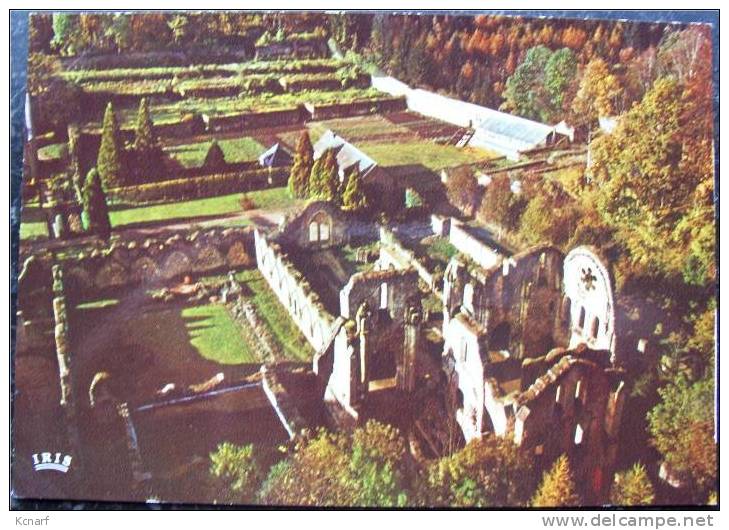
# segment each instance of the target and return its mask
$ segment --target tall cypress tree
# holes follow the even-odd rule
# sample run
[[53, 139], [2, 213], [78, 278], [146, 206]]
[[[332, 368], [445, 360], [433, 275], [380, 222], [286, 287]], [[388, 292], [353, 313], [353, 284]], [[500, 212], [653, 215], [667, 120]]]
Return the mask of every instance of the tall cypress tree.
[[108, 239], [111, 232], [111, 228], [105, 194], [101, 182], [100, 175], [96, 168], [92, 168], [88, 173], [86, 177], [82, 193], [82, 204], [83, 208], [82, 217], [83, 226], [88, 231], [97, 234], [103, 238]]
[[320, 176], [320, 197], [325, 200], [331, 201], [337, 199], [337, 191], [339, 182], [338, 165], [334, 149], [330, 149], [323, 155], [324, 159], [324, 165], [323, 170]]
[[103, 186], [107, 189], [114, 188], [120, 186], [122, 182], [121, 175], [121, 144], [119, 128], [113, 107], [111, 102], [108, 104], [104, 115], [101, 142], [97, 160], [97, 167]]
[[135, 131], [134, 149], [141, 154], [145, 153], [150, 153], [158, 149], [158, 139], [155, 134], [150, 114], [149, 105], [147, 98], [141, 98], [139, 106]]
[[309, 135], [307, 131], [303, 131], [297, 141], [292, 168], [288, 182], [288, 189], [291, 196], [295, 198], [307, 198], [310, 179], [314, 162], [314, 156], [313, 147]]
[[580, 500], [576, 490], [574, 480], [570, 468], [567, 456], [563, 454], [555, 462], [549, 471], [545, 472], [540, 486], [532, 501], [532, 507], [556, 507], [575, 506], [580, 504]]
[[349, 173], [345, 190], [342, 195], [342, 209], [347, 211], [360, 212], [364, 210], [368, 207], [368, 201], [362, 185], [360, 172], [358, 166], [355, 166]]

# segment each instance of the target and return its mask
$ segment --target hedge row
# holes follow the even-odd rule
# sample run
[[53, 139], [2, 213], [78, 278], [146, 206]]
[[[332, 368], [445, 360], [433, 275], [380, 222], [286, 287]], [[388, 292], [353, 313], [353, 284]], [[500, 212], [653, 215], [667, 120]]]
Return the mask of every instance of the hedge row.
[[288, 167], [264, 169], [180, 179], [161, 181], [161, 182], [116, 188], [107, 191], [107, 197], [113, 201], [131, 203], [143, 203], [159, 201], [163, 201], [200, 199], [215, 196], [235, 193], [246, 192], [282, 186], [286, 184], [290, 171]]
[[341, 59], [324, 58], [326, 59], [307, 59], [288, 61], [253, 61], [242, 64], [231, 64], [227, 65], [213, 64], [205, 64], [186, 67], [167, 67], [123, 68], [92, 70], [80, 70], [63, 72], [59, 75], [70, 82], [82, 84], [115, 81], [151, 81], [179, 79], [194, 79], [216, 77], [228, 77], [236, 75], [249, 75], [268, 74], [272, 75], [332, 73], [352, 65]]

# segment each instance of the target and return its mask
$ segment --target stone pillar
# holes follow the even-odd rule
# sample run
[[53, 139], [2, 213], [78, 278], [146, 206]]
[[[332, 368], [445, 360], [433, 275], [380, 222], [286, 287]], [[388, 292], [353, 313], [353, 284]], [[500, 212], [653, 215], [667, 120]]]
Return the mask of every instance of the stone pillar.
[[52, 270], [53, 278], [53, 282], [52, 286], [54, 295], [53, 306], [55, 325], [54, 331], [57, 357], [59, 369], [60, 396], [61, 394], [60, 404], [67, 410], [72, 408], [72, 398], [70, 360], [66, 303], [63, 293], [62, 273], [59, 265], [53, 265]]
[[399, 365], [397, 368], [397, 384], [399, 389], [408, 392], [412, 392], [415, 388], [417, 374], [418, 360], [418, 352], [421, 346], [421, 326], [422, 320], [420, 311], [416, 306], [411, 306], [406, 310], [404, 328], [404, 341], [402, 353]]

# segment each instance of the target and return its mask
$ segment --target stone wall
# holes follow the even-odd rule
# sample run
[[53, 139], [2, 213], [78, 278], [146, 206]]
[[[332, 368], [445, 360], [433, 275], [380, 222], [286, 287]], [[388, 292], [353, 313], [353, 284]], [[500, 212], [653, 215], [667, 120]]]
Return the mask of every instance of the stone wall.
[[340, 292], [340, 308], [341, 316], [348, 319], [353, 319], [359, 307], [366, 301], [372, 311], [381, 310], [386, 310], [392, 320], [402, 322], [405, 317], [406, 310], [411, 305], [419, 308], [418, 274], [414, 269], [398, 270], [386, 270], [355, 273]]
[[305, 106], [311, 116], [311, 119], [320, 120], [344, 117], [348, 117], [382, 113], [398, 112], [407, 110], [407, 104], [405, 98], [399, 97], [386, 98], [356, 101], [344, 103], [338, 103], [316, 104], [306, 103]]
[[482, 267], [488, 269], [500, 263], [504, 256], [504, 254], [494, 247], [485, 243], [475, 236], [466, 228], [464, 224], [454, 219], [451, 219], [449, 230], [449, 241], [458, 251], [468, 256]]
[[384, 269], [393, 268], [397, 269], [412, 268], [417, 272], [420, 277], [433, 292], [440, 293], [440, 286], [436, 284], [436, 279], [431, 273], [417, 258], [414, 252], [405, 248], [392, 231], [384, 227], [380, 227], [380, 257], [378, 261], [379, 266]]
[[[76, 255], [67, 257], [59, 262], [63, 272], [66, 288], [70, 295], [88, 297], [110, 289], [120, 288], [132, 284], [147, 283], [151, 284], [160, 283], [190, 275], [248, 267], [254, 264], [253, 232], [250, 228], [214, 228], [188, 233], [173, 233], [147, 238], [116, 238], [110, 245], [83, 247]], [[38, 256], [45, 269], [50, 270], [50, 256]]]
[[287, 310], [306, 338], [317, 352], [331, 343], [331, 337], [335, 321], [334, 317], [326, 311], [319, 298], [303, 275], [297, 270], [277, 243], [271, 241], [259, 230], [254, 231], [256, 259], [258, 268], [279, 300]]

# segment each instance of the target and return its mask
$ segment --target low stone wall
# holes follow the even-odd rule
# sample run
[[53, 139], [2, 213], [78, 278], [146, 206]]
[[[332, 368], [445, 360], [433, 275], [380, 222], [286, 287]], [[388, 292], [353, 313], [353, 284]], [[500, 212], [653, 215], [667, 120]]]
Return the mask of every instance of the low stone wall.
[[371, 114], [397, 112], [407, 110], [407, 104], [405, 98], [398, 97], [390, 98], [387, 97], [378, 99], [355, 101], [347, 103], [317, 104], [304, 104], [311, 115], [311, 119], [318, 120], [365, 115]]
[[319, 298], [308, 282], [289, 260], [277, 243], [268, 241], [265, 235], [256, 229], [254, 235], [257, 266], [271, 288], [317, 353], [328, 344], [335, 321], [334, 317], [326, 311]]
[[[253, 234], [250, 228], [214, 228], [185, 234], [175, 233], [147, 238], [130, 238], [116, 239], [109, 246], [97, 247], [93, 246], [85, 247], [73, 257], [68, 257], [60, 261], [67, 293], [71, 296], [81, 296], [88, 298], [105, 291], [133, 284], [145, 283], [154, 284], [193, 274], [209, 273], [251, 266], [254, 262]], [[50, 272], [50, 255], [40, 259]]]

